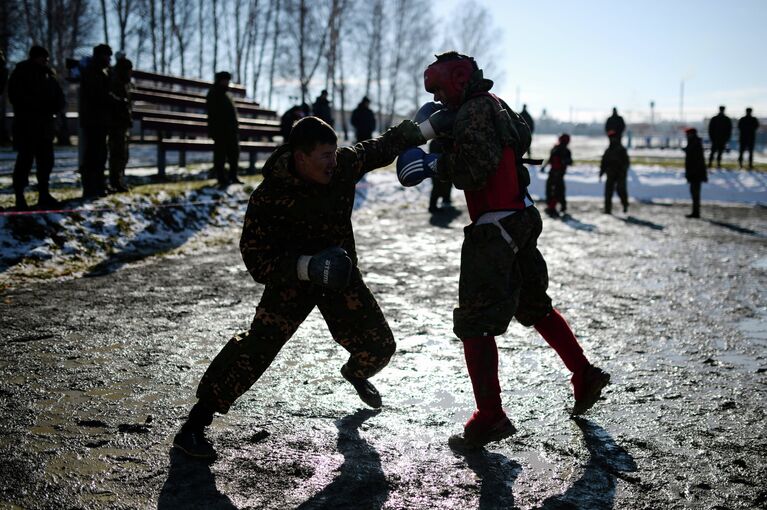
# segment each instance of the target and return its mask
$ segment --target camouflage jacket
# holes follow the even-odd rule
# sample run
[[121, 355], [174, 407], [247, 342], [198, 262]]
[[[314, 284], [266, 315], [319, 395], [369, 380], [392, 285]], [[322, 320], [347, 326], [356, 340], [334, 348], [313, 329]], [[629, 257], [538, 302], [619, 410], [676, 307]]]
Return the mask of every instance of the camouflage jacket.
[[600, 176], [606, 174], [610, 177], [620, 177], [626, 175], [630, 164], [630, 160], [626, 148], [620, 144], [611, 144], [605, 151], [602, 157], [600, 167]]
[[312, 255], [327, 247], [340, 246], [346, 250], [356, 266], [357, 260], [351, 217], [355, 196], [355, 185], [368, 171], [391, 164], [397, 155], [407, 148], [426, 143], [416, 125], [410, 121], [404, 121], [400, 125], [389, 130], [380, 137], [367, 140], [350, 147], [342, 147], [337, 150], [337, 167], [329, 184], [323, 185], [308, 182], [299, 177], [294, 167], [292, 148], [288, 145], [280, 146], [266, 162], [263, 171], [264, 179], [250, 197], [240, 242], [240, 250], [248, 271], [257, 282], [265, 284], [288, 285], [297, 283], [296, 265], [299, 255]]
[[[501, 160], [504, 146], [511, 145], [518, 157], [527, 151], [527, 147], [520, 147], [522, 136], [514, 132], [514, 126], [509, 126], [505, 136], [512, 136], [508, 141], [502, 140], [502, 135], [497, 127], [498, 105], [494, 98], [485, 93], [493, 87], [493, 82], [482, 77], [481, 70], [473, 74], [465, 92], [465, 101], [458, 110], [453, 129], [453, 147], [447, 145], [445, 154], [438, 160], [437, 173], [438, 179], [452, 182], [456, 188], [464, 190], [478, 190], [484, 187], [489, 176], [495, 172]], [[513, 112], [506, 103], [500, 100], [501, 105], [511, 117], [519, 117], [517, 113]], [[525, 137], [529, 145], [529, 127]]]

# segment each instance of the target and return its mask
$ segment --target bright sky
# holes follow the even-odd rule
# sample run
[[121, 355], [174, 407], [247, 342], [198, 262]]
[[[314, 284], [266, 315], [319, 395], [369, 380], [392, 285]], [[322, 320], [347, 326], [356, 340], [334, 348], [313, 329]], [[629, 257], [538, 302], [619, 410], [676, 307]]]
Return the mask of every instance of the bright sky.
[[[631, 0], [475, 0], [487, 7], [504, 34], [501, 62], [496, 63], [505, 70], [504, 82], [495, 91], [514, 106], [525, 102], [535, 118], [545, 107], [550, 114], [563, 120], [573, 119], [582, 121], [603, 120], [615, 105], [628, 121], [649, 120], [651, 101], [655, 101], [655, 119], [679, 119], [680, 89], [684, 80], [684, 117], [687, 122], [717, 113], [718, 104], [727, 105], [727, 114], [736, 118], [743, 116], [746, 106], [752, 106], [756, 116], [767, 117], [767, 0]], [[448, 0], [449, 7], [462, 4], [464, 0]]]

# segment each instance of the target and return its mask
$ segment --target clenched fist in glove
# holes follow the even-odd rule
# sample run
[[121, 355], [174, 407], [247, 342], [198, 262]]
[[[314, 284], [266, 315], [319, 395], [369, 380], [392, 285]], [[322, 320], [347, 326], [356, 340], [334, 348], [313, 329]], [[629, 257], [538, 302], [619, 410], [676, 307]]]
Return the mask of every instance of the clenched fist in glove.
[[297, 267], [298, 278], [327, 288], [331, 290], [341, 290], [348, 285], [351, 273], [352, 266], [352, 262], [346, 251], [342, 247], [334, 246], [321, 251], [312, 256], [306, 255], [299, 256]]
[[435, 176], [438, 158], [438, 154], [426, 154], [421, 148], [413, 148], [407, 150], [400, 154], [397, 163], [397, 175], [400, 182], [403, 186], [409, 187], [417, 185], [427, 178]]
[[414, 122], [418, 124], [422, 134], [427, 139], [431, 139], [440, 136], [451, 135], [456, 113], [448, 110], [438, 103], [432, 102], [426, 102], [418, 111], [414, 117]]

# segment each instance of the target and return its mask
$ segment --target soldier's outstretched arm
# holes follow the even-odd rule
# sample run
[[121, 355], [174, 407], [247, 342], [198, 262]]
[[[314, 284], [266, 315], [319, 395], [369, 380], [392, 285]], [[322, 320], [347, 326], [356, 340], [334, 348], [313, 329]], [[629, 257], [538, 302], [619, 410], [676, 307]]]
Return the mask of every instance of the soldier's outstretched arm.
[[423, 136], [417, 124], [409, 120], [404, 120], [398, 125], [389, 129], [381, 136], [360, 142], [352, 146], [339, 149], [337, 157], [339, 166], [347, 168], [352, 167], [357, 173], [356, 179], [361, 178], [364, 174], [377, 168], [384, 167], [392, 163], [398, 154], [409, 148], [425, 144], [426, 140]]

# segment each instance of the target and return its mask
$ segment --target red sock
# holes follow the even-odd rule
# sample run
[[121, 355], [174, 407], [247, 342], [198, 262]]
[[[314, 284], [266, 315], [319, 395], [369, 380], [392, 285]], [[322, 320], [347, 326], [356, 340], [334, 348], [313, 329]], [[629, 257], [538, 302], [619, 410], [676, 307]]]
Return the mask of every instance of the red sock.
[[550, 314], [534, 324], [535, 328], [547, 342], [557, 353], [569, 370], [574, 373], [580, 372], [588, 363], [579, 344], [567, 322], [557, 310], [554, 308]]
[[502, 411], [500, 392], [500, 386], [498, 378], [498, 351], [494, 336], [484, 336], [466, 338], [462, 339], [464, 348], [464, 353], [467, 367], [471, 381], [477, 407], [482, 413], [493, 415]]

